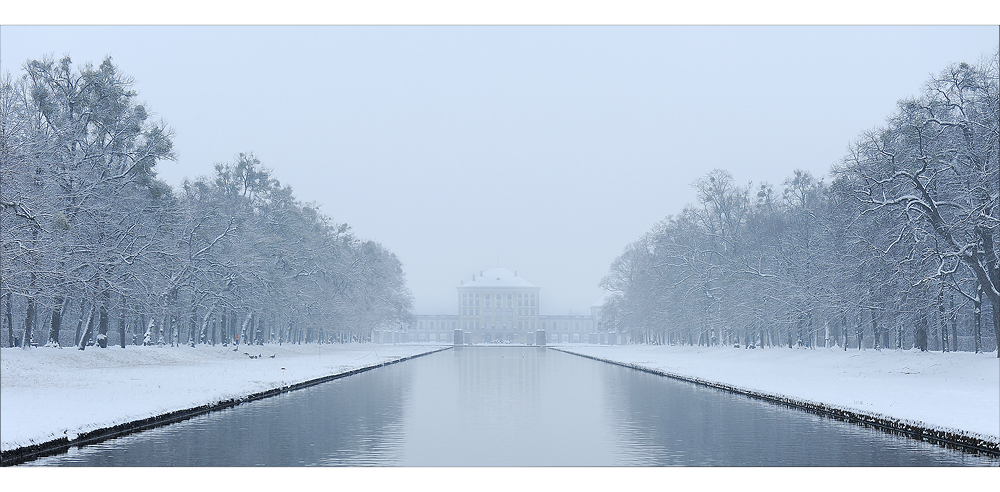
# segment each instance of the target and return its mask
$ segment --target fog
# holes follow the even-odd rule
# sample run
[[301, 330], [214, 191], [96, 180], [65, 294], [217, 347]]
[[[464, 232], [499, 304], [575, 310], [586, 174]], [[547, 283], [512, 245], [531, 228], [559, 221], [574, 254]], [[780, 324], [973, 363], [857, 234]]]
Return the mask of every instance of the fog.
[[177, 160], [158, 164], [159, 177], [177, 187], [183, 179], [212, 174], [214, 163], [231, 162], [239, 152], [251, 152], [303, 201], [316, 202], [336, 221], [349, 223], [358, 236], [380, 242], [401, 258], [418, 314], [455, 314], [455, 286], [498, 264], [541, 287], [541, 314], [583, 313], [602, 296], [598, 284], [617, 255], [658, 221], [696, 199], [691, 183], [714, 168], [728, 169], [739, 182], [779, 184], [798, 167], [823, 177], [860, 132], [881, 124], [899, 99], [917, 93], [929, 74], [953, 62], [976, 62], [997, 44], [997, 26], [917, 27], [637, 27], [414, 27], [222, 27], [4, 26], [0, 30], [0, 70], [18, 76], [22, 62], [48, 55], [97, 64], [107, 55], [129, 76], [148, 108], [172, 126]]

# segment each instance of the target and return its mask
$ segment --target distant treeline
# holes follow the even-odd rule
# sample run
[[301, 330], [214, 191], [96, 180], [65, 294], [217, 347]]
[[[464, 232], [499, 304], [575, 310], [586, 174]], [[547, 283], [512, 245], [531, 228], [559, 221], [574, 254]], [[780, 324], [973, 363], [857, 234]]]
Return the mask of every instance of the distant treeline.
[[302, 204], [250, 154], [240, 154], [233, 162], [215, 165], [215, 176], [189, 181], [176, 190], [156, 178], [156, 163], [174, 158], [169, 128], [138, 100], [131, 81], [107, 58], [97, 67], [88, 64], [74, 68], [68, 56], [58, 61], [48, 58], [27, 62], [20, 77], [5, 74], [0, 89], [0, 320], [3, 345], [90, 345], [234, 343], [355, 341], [368, 339], [373, 328], [409, 319], [412, 301], [397, 257], [378, 243], [354, 238], [346, 224], [336, 224], [313, 204]]
[[604, 306], [604, 324], [642, 343], [807, 347], [824, 346], [986, 351], [996, 350], [1000, 321], [1000, 228], [998, 154], [1000, 100], [998, 96], [998, 58], [997, 52], [976, 67], [965, 63], [950, 66], [926, 82], [919, 97], [902, 100], [884, 126], [862, 133], [841, 162], [833, 166], [829, 183], [798, 170], [777, 189], [770, 184], [740, 185], [725, 170], [714, 170], [694, 183], [699, 201], [660, 222], [616, 259], [601, 284], [611, 294]]

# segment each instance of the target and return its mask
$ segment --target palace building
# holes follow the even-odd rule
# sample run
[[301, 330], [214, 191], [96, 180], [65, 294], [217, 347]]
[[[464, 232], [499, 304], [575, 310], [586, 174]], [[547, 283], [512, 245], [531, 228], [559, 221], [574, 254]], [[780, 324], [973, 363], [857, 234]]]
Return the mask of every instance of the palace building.
[[[540, 288], [507, 269], [493, 268], [479, 273], [457, 287], [456, 315], [415, 315], [412, 323], [377, 331], [373, 337], [374, 341], [383, 343], [422, 342], [453, 343], [455, 330], [462, 330], [464, 343], [507, 343], [526, 344], [557, 343], [616, 343], [616, 336], [603, 330], [600, 321], [600, 304], [592, 306], [590, 315], [540, 315], [541, 303]], [[546, 340], [536, 340], [536, 333], [544, 333]]]

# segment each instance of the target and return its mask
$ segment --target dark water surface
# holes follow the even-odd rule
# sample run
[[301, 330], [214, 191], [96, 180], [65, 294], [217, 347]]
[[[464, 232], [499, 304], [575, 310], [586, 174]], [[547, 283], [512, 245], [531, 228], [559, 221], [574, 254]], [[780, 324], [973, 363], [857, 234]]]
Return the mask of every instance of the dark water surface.
[[973, 455], [745, 397], [537, 347], [461, 347], [162, 427], [33, 461], [29, 465], [134, 466], [656, 466], [872, 466], [999, 465], [999, 459]]

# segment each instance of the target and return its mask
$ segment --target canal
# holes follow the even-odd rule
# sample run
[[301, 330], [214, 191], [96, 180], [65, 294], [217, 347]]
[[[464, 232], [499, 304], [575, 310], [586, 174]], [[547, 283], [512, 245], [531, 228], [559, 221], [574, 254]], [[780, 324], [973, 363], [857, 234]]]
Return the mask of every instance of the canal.
[[1000, 459], [974, 455], [746, 397], [538, 347], [461, 347], [183, 421], [32, 461], [28, 465], [121, 466], [715, 466], [936, 466], [975, 465], [998, 466]]

